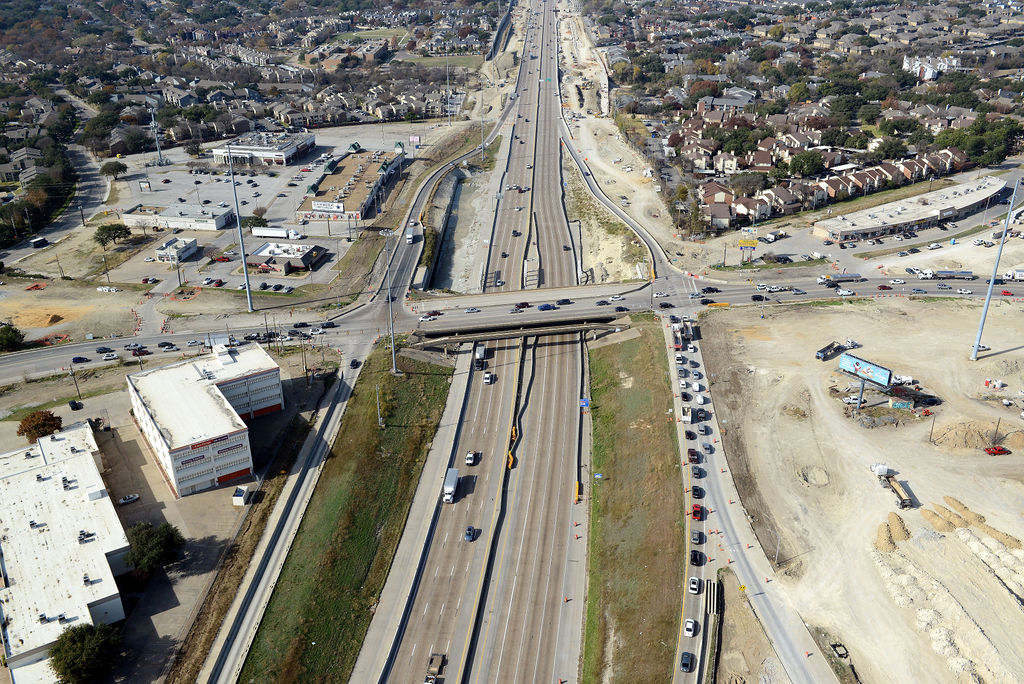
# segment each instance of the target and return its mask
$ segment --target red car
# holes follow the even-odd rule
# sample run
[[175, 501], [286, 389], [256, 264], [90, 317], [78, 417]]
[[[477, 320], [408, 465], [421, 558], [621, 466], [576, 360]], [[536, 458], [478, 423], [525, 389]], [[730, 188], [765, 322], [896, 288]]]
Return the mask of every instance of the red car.
[[226, 263], [224, 262], [229, 262], [230, 260], [228, 257], [224, 256], [220, 256], [215, 259], [216, 262]]
[[687, 451], [688, 462], [694, 464], [699, 462], [699, 457], [695, 448], [689, 448]]
[[136, 349], [132, 351], [132, 355], [138, 357], [149, 355], [152, 353], [148, 350], [144, 349]]
[[885, 285], [878, 285], [877, 288], [879, 290], [891, 290], [892, 288], [891, 286]]
[[1012, 453], [1010, 450], [1002, 446], [993, 446], [984, 449], [985, 453], [989, 455], [1008, 455]]
[[224, 281], [220, 279], [216, 279], [212, 283], [214, 287], [221, 287], [224, 283]]
[[1013, 296], [1013, 293], [1010, 291], [1006, 290], [1002, 290], [1001, 293], [1002, 296]]
[[702, 516], [702, 506], [699, 504], [693, 504], [692, 509], [692, 520], [701, 520]]

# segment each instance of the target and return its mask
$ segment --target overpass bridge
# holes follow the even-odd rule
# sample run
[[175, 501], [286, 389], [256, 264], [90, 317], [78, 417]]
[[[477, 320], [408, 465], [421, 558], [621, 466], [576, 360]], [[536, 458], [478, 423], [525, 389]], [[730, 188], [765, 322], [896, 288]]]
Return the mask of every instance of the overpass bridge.
[[591, 315], [563, 319], [557, 322], [518, 320], [514, 323], [500, 323], [464, 325], [451, 325], [421, 328], [413, 332], [407, 340], [407, 345], [414, 348], [436, 348], [462, 344], [534, 336], [585, 333], [592, 331], [615, 331], [630, 327], [629, 320], [616, 315], [600, 316]]

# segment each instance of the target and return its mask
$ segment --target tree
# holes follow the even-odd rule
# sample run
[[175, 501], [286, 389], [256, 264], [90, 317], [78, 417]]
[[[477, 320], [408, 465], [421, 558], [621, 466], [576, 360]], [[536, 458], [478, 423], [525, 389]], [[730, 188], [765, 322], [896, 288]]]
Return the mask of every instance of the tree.
[[34, 443], [39, 439], [59, 431], [62, 427], [62, 417], [55, 415], [52, 411], [46, 410], [39, 410], [31, 413], [21, 420], [17, 431], [17, 435], [24, 436], [29, 443]]
[[202, 148], [200, 144], [195, 142], [187, 144], [184, 148], [184, 151], [189, 155], [193, 157], [197, 157], [201, 156], [202, 152]]
[[128, 529], [127, 536], [131, 547], [125, 558], [125, 563], [146, 575], [153, 573], [164, 565], [176, 559], [179, 550], [184, 544], [184, 538], [177, 528], [166, 522], [154, 528], [152, 524], [147, 522], [141, 522]]
[[871, 104], [865, 104], [860, 107], [857, 112], [857, 117], [861, 122], [862, 124], [873, 125], [878, 119], [881, 113], [881, 109], [879, 105]]
[[9, 325], [0, 327], [0, 351], [8, 352], [9, 351], [15, 351], [21, 348], [24, 340], [24, 335], [19, 329]]
[[128, 171], [128, 167], [123, 163], [119, 161], [110, 161], [102, 165], [100, 169], [101, 175], [112, 177], [112, 180], [116, 181], [119, 176], [124, 174]]
[[108, 224], [98, 227], [92, 239], [104, 248], [111, 242], [116, 244], [119, 239], [126, 239], [131, 236], [131, 232], [129, 228], [123, 224]]
[[812, 150], [808, 150], [794, 155], [789, 161], [789, 169], [792, 174], [804, 177], [817, 175], [824, 170], [824, 161], [820, 152]]
[[108, 679], [115, 658], [121, 643], [121, 637], [117, 630], [108, 624], [79, 624], [63, 631], [49, 651], [50, 664], [56, 674], [59, 684], [84, 684]]
[[793, 102], [799, 102], [807, 100], [810, 98], [810, 92], [806, 83], [802, 82], [798, 82], [791, 85], [788, 94], [788, 99]]
[[242, 219], [241, 224], [242, 228], [265, 227], [269, 225], [269, 222], [263, 216], [247, 216]]

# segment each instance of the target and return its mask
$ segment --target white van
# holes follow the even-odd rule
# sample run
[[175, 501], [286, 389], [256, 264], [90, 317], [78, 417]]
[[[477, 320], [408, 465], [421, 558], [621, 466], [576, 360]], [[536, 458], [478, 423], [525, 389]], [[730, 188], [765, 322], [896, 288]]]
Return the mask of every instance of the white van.
[[703, 405], [705, 402], [705, 397], [702, 395], [698, 394], [695, 396], [695, 400], [698, 405]]

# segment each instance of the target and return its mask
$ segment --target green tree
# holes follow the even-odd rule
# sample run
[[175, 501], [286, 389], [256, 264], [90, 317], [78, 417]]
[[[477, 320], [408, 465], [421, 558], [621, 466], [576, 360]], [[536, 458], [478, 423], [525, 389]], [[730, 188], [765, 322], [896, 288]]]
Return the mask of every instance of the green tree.
[[193, 157], [197, 157], [201, 156], [202, 152], [202, 146], [198, 143], [195, 142], [187, 144], [184, 148], [184, 151], [189, 155]]
[[788, 92], [788, 99], [793, 102], [800, 102], [808, 100], [810, 97], [810, 91], [806, 83], [802, 82], [797, 82], [791, 86]]
[[17, 431], [17, 435], [24, 436], [29, 443], [34, 443], [39, 439], [59, 431], [62, 427], [62, 417], [55, 415], [52, 411], [46, 410], [40, 410], [30, 413], [21, 420]]
[[118, 240], [130, 238], [131, 232], [129, 228], [123, 224], [108, 224], [98, 227], [92, 239], [106, 249], [107, 244], [111, 242], [117, 243]]
[[184, 538], [177, 528], [166, 522], [157, 527], [146, 521], [135, 525], [128, 529], [127, 535], [131, 548], [124, 558], [127, 564], [145, 575], [151, 574], [166, 564], [176, 559], [179, 550], [184, 544]]
[[269, 222], [262, 216], [247, 216], [242, 219], [241, 224], [242, 228], [265, 227], [269, 225]]
[[0, 351], [8, 352], [17, 350], [22, 347], [24, 340], [24, 334], [19, 329], [10, 325], [0, 326]]
[[789, 169], [792, 174], [804, 177], [817, 175], [824, 170], [824, 160], [820, 152], [813, 150], [809, 150], [794, 155], [789, 161]]
[[108, 679], [121, 642], [121, 637], [117, 630], [110, 625], [79, 624], [63, 631], [49, 651], [49, 660], [60, 684], [85, 684]]
[[123, 163], [119, 161], [111, 161], [103, 164], [100, 169], [100, 173], [105, 176], [110, 176], [115, 182], [119, 176], [124, 174], [128, 171], [128, 167]]

